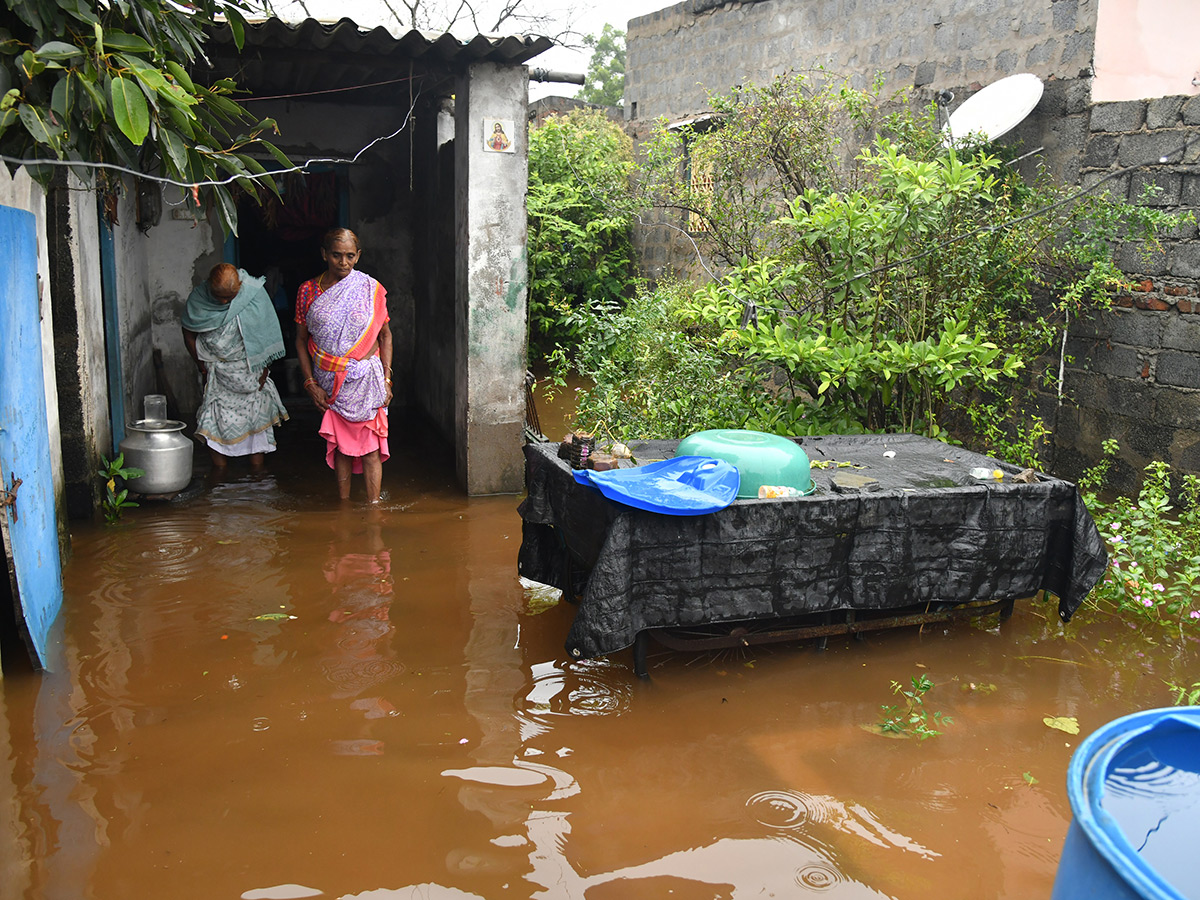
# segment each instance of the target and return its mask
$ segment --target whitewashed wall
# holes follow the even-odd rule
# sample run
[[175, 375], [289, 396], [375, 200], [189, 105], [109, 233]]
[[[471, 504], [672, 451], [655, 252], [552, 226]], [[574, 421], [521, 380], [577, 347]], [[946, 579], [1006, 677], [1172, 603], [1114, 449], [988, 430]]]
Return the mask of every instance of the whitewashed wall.
[[202, 384], [195, 366], [182, 340], [181, 318], [187, 298], [194, 286], [203, 279], [214, 264], [221, 261], [223, 238], [220, 228], [208, 220], [172, 219], [172, 209], [182, 209], [180, 190], [168, 186], [164, 192], [162, 218], [157, 226], [150, 228], [146, 236], [146, 272], [151, 309], [152, 346], [162, 352], [166, 380], [184, 415], [191, 415], [198, 408], [202, 395]]

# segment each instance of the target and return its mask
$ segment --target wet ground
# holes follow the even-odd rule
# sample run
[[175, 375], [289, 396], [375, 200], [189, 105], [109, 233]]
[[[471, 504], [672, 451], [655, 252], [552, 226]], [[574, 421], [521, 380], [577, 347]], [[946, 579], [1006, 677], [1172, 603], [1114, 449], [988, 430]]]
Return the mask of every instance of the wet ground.
[[[255, 897], [486, 898], [983, 897], [1048, 898], [1070, 815], [1063, 779], [1073, 749], [1086, 734], [1121, 714], [1171, 703], [1164, 681], [1196, 680], [1200, 651], [1194, 642], [1082, 612], [1065, 632], [1048, 603], [1021, 602], [1013, 618], [871, 634], [864, 640], [692, 654], [651, 651], [649, 680], [635, 679], [628, 650], [605, 660], [569, 663], [562, 646], [574, 610], [518, 583], [519, 497], [465, 499], [438, 449], [397, 438], [383, 477], [390, 498], [379, 511], [339, 503], [318, 446], [292, 422], [261, 480], [240, 473], [185, 503], [148, 505], [128, 513], [119, 527], [75, 525], [57, 671], [36, 676], [6, 653], [0, 725], [0, 813], [6, 837], [0, 893], [5, 898], [169, 898], [177, 900]], [[890, 684], [922, 673], [933, 681], [925, 706], [954, 718], [941, 735], [924, 741], [888, 739], [868, 730], [892, 698]], [[1076, 716], [1084, 733], [1074, 736], [1046, 727], [1045, 716]]]

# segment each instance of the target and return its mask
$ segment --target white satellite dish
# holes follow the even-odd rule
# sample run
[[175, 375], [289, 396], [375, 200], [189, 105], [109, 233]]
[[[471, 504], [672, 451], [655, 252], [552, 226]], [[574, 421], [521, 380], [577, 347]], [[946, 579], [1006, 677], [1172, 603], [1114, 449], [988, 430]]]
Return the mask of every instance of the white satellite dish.
[[1028, 116], [1037, 105], [1043, 93], [1044, 85], [1039, 77], [1029, 72], [1007, 77], [984, 87], [966, 100], [951, 114], [944, 129], [944, 145], [958, 144], [973, 133], [988, 142], [1009, 132]]

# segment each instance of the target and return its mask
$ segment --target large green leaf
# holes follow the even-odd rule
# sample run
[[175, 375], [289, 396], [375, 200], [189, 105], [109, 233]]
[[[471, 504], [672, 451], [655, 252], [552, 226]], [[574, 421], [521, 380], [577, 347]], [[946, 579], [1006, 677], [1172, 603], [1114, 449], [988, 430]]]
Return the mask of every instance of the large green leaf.
[[239, 12], [231, 7], [225, 8], [225, 14], [233, 36], [238, 51], [241, 52], [244, 44], [244, 35], [246, 24], [245, 20]]
[[167, 105], [164, 109], [171, 124], [181, 135], [189, 140], [193, 139], [195, 134], [192, 114], [186, 109], [173, 105]]
[[260, 140], [260, 142], [275, 158], [282, 166], [291, 169], [293, 165], [286, 155], [273, 144], [265, 140]]
[[121, 132], [136, 146], [140, 146], [144, 141], [149, 131], [150, 118], [147, 102], [139, 86], [132, 80], [118, 75], [112, 81], [112, 102], [114, 119]]
[[76, 70], [76, 76], [80, 85], [90, 101], [94, 115], [92, 119], [93, 124], [107, 113], [108, 103], [103, 93], [96, 83], [94, 73], [87, 70]]
[[69, 71], [56, 82], [52, 92], [51, 109], [60, 121], [67, 121], [75, 102], [76, 91], [72, 86], [73, 72]]
[[19, 116], [29, 134], [39, 143], [54, 147], [58, 145], [58, 139], [62, 131], [61, 127], [52, 121], [46, 109], [29, 103], [22, 103], [19, 108]]
[[167, 89], [168, 84], [166, 78], [160, 71], [151, 67], [138, 67], [132, 69], [135, 76], [152, 91], [157, 92]]
[[167, 71], [183, 89], [189, 92], [194, 92], [195, 86], [184, 68], [179, 63], [174, 60], [166, 60], [165, 67]]
[[10, 125], [17, 120], [18, 114], [15, 108], [0, 110], [0, 135], [3, 135]]
[[51, 41], [44, 44], [35, 51], [35, 55], [43, 59], [60, 61], [84, 55], [83, 50], [76, 45], [58, 41]]
[[93, 25], [98, 22], [98, 18], [85, 0], [58, 0], [58, 7], [75, 18]]
[[179, 178], [186, 178], [189, 163], [187, 148], [179, 134], [172, 130], [161, 126], [158, 131], [158, 140], [164, 156], [174, 167]]
[[238, 218], [236, 205], [226, 186], [217, 186], [212, 189], [217, 201], [217, 210], [226, 234], [236, 235]]
[[117, 30], [106, 30], [104, 34], [104, 44], [108, 51], [121, 51], [137, 53], [146, 53], [151, 52], [155, 49], [143, 38]]

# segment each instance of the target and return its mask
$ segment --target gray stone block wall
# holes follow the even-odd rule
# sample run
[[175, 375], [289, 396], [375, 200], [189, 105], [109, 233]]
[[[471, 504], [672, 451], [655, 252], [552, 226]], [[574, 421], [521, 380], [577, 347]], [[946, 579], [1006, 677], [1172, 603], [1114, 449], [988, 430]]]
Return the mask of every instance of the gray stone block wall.
[[[1067, 394], [1078, 406], [1080, 428], [1058, 429], [1055, 439], [1056, 461], [1070, 477], [1099, 457], [1099, 440], [1116, 437], [1123, 450], [1114, 486], [1129, 490], [1136, 488], [1146, 464], [1161, 458], [1182, 472], [1200, 473], [1200, 235], [1194, 222], [1167, 231], [1158, 247], [1129, 242], [1118, 249], [1116, 260], [1129, 279], [1126, 287], [1116, 293], [1113, 310], [1073, 325], [1066, 381]], [[1091, 105], [1078, 182], [1085, 188], [1095, 187], [1132, 202], [1147, 197], [1147, 204], [1167, 212], [1200, 212], [1200, 176], [1194, 175], [1200, 136], [1200, 103], [1197, 98], [1177, 97]]]
[[1028, 71], [1046, 78], [1073, 79], [1090, 69], [1097, 5], [1093, 0], [943, 0], [880, 2], [861, 0], [767, 0], [716, 3], [709, 0], [690, 0], [629, 21], [627, 35], [626, 115], [630, 118], [637, 103], [637, 118], [679, 118], [705, 109], [707, 92], [725, 93], [736, 84], [764, 82], [779, 74], [822, 66], [837, 74], [846, 74], [864, 86], [877, 74], [885, 76], [885, 88], [981, 86], [1018, 71]]

